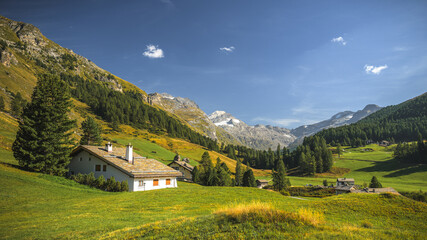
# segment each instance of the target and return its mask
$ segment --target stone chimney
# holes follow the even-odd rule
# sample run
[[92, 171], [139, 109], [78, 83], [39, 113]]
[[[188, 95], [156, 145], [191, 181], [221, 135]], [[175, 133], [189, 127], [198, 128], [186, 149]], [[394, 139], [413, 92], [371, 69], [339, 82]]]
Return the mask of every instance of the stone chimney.
[[109, 141], [105, 146], [105, 150], [108, 152], [112, 152], [113, 150], [112, 145]]
[[126, 157], [125, 157], [128, 162], [131, 163], [133, 162], [133, 147], [130, 142], [126, 147]]

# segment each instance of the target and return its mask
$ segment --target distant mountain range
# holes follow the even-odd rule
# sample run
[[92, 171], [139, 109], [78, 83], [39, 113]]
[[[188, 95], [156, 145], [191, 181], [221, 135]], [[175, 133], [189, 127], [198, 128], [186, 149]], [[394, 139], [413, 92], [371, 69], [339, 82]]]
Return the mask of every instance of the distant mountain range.
[[296, 128], [291, 131], [291, 133], [298, 137], [298, 138], [311, 135], [316, 133], [324, 129], [333, 127], [337, 127], [349, 124], [354, 123], [377, 111], [382, 108], [374, 104], [370, 104], [365, 106], [364, 110], [355, 111], [357, 112], [347, 111], [341, 112], [334, 115], [329, 119], [314, 124], [308, 125], [304, 125]]
[[216, 111], [209, 115], [203, 112], [194, 101], [187, 98], [175, 97], [166, 93], [154, 93], [149, 95], [149, 102], [162, 108], [174, 114], [188, 122], [192, 126], [212, 138], [217, 139], [222, 142], [237, 144], [241, 144], [252, 148], [263, 149], [273, 148], [279, 144], [282, 146], [294, 146], [300, 144], [305, 136], [310, 136], [324, 129], [341, 126], [354, 123], [381, 109], [378, 105], [370, 104], [363, 109], [355, 112], [350, 111], [346, 111], [335, 114], [329, 119], [314, 124], [301, 126], [294, 129], [289, 129], [275, 126], [258, 124], [254, 126], [250, 126], [243, 121], [234, 117], [233, 115], [224, 111]]

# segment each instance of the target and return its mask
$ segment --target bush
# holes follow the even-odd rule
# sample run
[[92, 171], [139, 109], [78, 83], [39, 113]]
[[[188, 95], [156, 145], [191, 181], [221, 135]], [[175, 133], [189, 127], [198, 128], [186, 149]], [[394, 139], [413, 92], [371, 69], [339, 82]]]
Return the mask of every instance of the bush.
[[129, 189], [128, 182], [126, 181], [122, 181], [121, 184], [121, 189], [119, 189], [123, 192], [125, 192], [129, 191]]
[[101, 175], [96, 181], [96, 188], [103, 190], [105, 189], [106, 180], [105, 179], [103, 175]]
[[284, 190], [280, 190], [280, 193], [285, 196], [290, 196], [290, 193], [288, 191]]
[[326, 188], [308, 187], [291, 187], [286, 190], [289, 191], [289, 192], [291, 196], [313, 197], [326, 197], [330, 196], [335, 195], [335, 190], [332, 188]]
[[75, 175], [71, 175], [70, 174], [69, 179], [73, 180], [81, 184], [88, 185], [88, 186], [97, 188], [105, 191], [116, 192], [120, 192], [129, 191], [128, 181], [121, 181], [123, 182], [116, 181], [114, 177], [112, 177], [106, 181], [104, 176], [102, 175], [96, 179], [94, 175], [94, 173], [84, 174], [78, 173], [80, 174]]
[[407, 192], [400, 192], [400, 194], [408, 198], [410, 198], [417, 201], [423, 202], [427, 202], [427, 192], [424, 192], [420, 190], [421, 191]]

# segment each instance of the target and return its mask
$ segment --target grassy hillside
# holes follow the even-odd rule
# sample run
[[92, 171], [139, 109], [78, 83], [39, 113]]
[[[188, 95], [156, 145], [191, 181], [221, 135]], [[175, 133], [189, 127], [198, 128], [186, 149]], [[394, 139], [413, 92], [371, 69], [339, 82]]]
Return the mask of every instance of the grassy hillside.
[[106, 238], [179, 238], [184, 239], [203, 238], [218, 239], [241, 238], [299, 238], [400, 239], [424, 239], [427, 235], [427, 205], [398, 196], [380, 195], [344, 195], [318, 200], [302, 200], [283, 196], [275, 192], [251, 188], [206, 187], [180, 182], [178, 188], [134, 193], [110, 193], [90, 188], [62, 178], [27, 172], [18, 169], [9, 151], [0, 150], [0, 234], [3, 239], [42, 238], [89, 238], [93, 239]]
[[[356, 184], [362, 185], [364, 182], [369, 184], [372, 176], [376, 176], [384, 187], [392, 187], [400, 191], [416, 191], [420, 190], [427, 191], [427, 187], [426, 183], [427, 177], [427, 164], [412, 164], [404, 163], [394, 159], [392, 156], [393, 152], [393, 146], [389, 147], [383, 147], [373, 144], [365, 147], [357, 148], [347, 148], [346, 150], [340, 159], [336, 159], [334, 166], [348, 168], [352, 171], [344, 176], [354, 178], [355, 178]], [[362, 150], [367, 148], [374, 149], [371, 153]]]
[[[397, 160], [392, 157], [392, 150], [394, 146], [386, 147], [382, 147], [375, 144], [371, 144], [364, 147], [358, 148], [344, 147], [345, 152], [341, 154], [341, 158], [334, 154], [334, 166], [331, 172], [317, 174], [313, 177], [306, 177], [288, 176], [293, 186], [303, 186], [307, 184], [318, 185], [322, 185], [323, 180], [327, 179], [329, 183], [335, 184], [336, 178], [341, 177], [355, 178], [355, 184], [362, 185], [365, 183], [369, 184], [372, 176], [376, 176], [384, 187], [392, 187], [399, 191], [427, 191], [427, 165], [423, 164], [413, 164], [403, 163]], [[271, 177], [263, 176], [259, 176], [260, 179], [271, 179]], [[362, 151], [368, 148], [374, 151]]]

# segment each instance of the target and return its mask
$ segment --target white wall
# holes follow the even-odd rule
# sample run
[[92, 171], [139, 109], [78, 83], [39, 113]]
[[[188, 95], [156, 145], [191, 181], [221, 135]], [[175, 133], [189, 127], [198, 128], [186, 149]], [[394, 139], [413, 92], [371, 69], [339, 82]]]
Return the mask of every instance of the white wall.
[[[107, 179], [113, 176], [116, 181], [128, 181], [129, 191], [133, 191], [134, 182], [133, 178], [130, 177], [126, 174], [114, 167], [103, 161], [99, 159], [95, 156], [85, 151], [82, 151], [72, 158], [68, 167], [71, 173], [72, 171], [74, 175], [79, 173], [84, 174], [88, 174], [93, 172], [96, 178], [102, 175]], [[101, 171], [95, 171], [95, 165], [101, 165]], [[103, 165], [107, 165], [105, 173], [103, 170]], [[82, 161], [79, 161], [81, 157]], [[89, 158], [91, 159], [89, 162]]]
[[[68, 167], [70, 171], [74, 174], [88, 174], [93, 172], [96, 178], [102, 175], [107, 179], [113, 176], [116, 181], [128, 181], [129, 191], [137, 191], [152, 190], [166, 188], [170, 188], [177, 187], [177, 182], [176, 177], [145, 178], [137, 178], [135, 179], [130, 177], [126, 174], [114, 167], [85, 151], [82, 151], [72, 158]], [[153, 186], [153, 179], [159, 179], [159, 186]], [[95, 165], [101, 165], [101, 171], [95, 171]], [[146, 186], [139, 186], [139, 180], [143, 180]], [[171, 179], [171, 185], [166, 185], [166, 179]], [[103, 165], [107, 165], [105, 173], [103, 170]], [[80, 158], [82, 159], [80, 162]], [[91, 159], [89, 162], [89, 158]]]
[[[134, 186], [133, 187], [134, 191], [139, 191], [152, 190], [166, 188], [172, 188], [177, 187], [177, 182], [176, 177], [161, 177], [159, 178], [136, 178], [134, 182]], [[159, 185], [157, 186], [153, 186], [153, 179], [158, 179], [159, 181]], [[170, 179], [171, 180], [171, 184], [170, 185], [166, 185], [166, 179]], [[142, 186], [139, 186], [139, 181], [142, 180], [143, 182]], [[144, 185], [145, 182], [145, 187]]]

